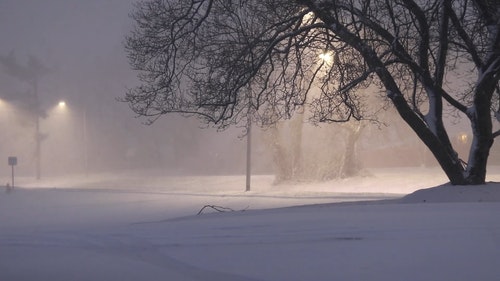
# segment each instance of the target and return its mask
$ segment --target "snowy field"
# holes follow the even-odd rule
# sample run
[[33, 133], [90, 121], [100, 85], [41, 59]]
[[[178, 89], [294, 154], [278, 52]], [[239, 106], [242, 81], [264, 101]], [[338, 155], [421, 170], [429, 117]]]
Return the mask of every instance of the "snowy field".
[[[273, 185], [271, 176], [255, 176], [252, 180], [252, 191], [244, 193], [245, 179], [241, 176], [194, 177], [164, 176], [160, 173], [133, 172], [116, 175], [72, 176], [35, 181], [21, 178], [17, 180], [20, 187], [11, 192], [0, 192], [0, 281], [57, 280], [218, 280], [274, 281], [279, 280], [368, 280], [372, 281], [403, 280], [499, 280], [500, 272], [500, 184], [464, 188], [442, 185], [447, 180], [438, 169], [415, 168], [411, 169], [379, 169], [367, 172], [364, 177], [319, 183], [296, 183]], [[488, 181], [500, 182], [500, 167], [491, 168]], [[204, 205], [214, 205], [229, 208], [235, 211], [217, 212], [207, 207], [197, 216]]]

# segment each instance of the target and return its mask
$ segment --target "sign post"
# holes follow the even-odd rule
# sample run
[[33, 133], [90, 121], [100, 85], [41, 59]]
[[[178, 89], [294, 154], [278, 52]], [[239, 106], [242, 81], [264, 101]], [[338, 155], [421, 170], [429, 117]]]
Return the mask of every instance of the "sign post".
[[12, 166], [11, 167], [11, 169], [12, 173], [11, 171], [12, 178], [11, 185], [12, 183], [11, 187], [14, 188], [14, 166], [18, 165], [17, 164], [17, 157], [11, 156], [9, 157], [8, 158], [8, 165]]

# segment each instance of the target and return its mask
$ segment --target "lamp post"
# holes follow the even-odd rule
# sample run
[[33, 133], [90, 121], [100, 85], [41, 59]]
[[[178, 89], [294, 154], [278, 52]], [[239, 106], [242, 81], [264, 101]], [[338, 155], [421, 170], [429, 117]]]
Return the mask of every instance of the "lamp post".
[[12, 51], [8, 56], [0, 56], [0, 64], [4, 67], [7, 74], [29, 84], [33, 89], [33, 96], [25, 94], [17, 97], [32, 106], [31, 109], [34, 113], [35, 131], [35, 155], [36, 175], [36, 179], [41, 179], [41, 145], [42, 137], [40, 133], [40, 116], [42, 113], [39, 101], [38, 84], [39, 78], [46, 74], [50, 73], [50, 69], [41, 63], [39, 59], [34, 56], [29, 56], [28, 64], [24, 65], [17, 62]]
[[[35, 100], [37, 104], [37, 113], [35, 117], [35, 129], [36, 137], [35, 135], [36, 141], [35, 155], [36, 167], [36, 179], [39, 180], [41, 179], [42, 161], [42, 142], [44, 138], [41, 132], [40, 119], [41, 112], [41, 108], [39, 104], [37, 93], [36, 79], [34, 83], [35, 95]], [[57, 103], [56, 107], [61, 110], [66, 108], [66, 102], [61, 100]], [[53, 111], [54, 107], [48, 111], [49, 117]]]
[[252, 141], [251, 143], [252, 133], [251, 135], [252, 129], [252, 110], [251, 87], [249, 87], [247, 95], [249, 101], [247, 111], [247, 137], [246, 158], [246, 186], [245, 191], [250, 191], [251, 187], [251, 147]]
[[88, 153], [88, 141], [87, 122], [87, 113], [86, 106], [83, 111], [83, 122], [82, 126], [83, 126], [82, 130], [83, 132], [84, 152], [84, 166], [85, 174], [87, 177], [89, 172]]
[[36, 179], [39, 180], [41, 179], [41, 145], [42, 137], [40, 131], [40, 115], [41, 113], [38, 95], [38, 80], [36, 76], [35, 76], [33, 81], [34, 97], [35, 108], [36, 112], [35, 117], [35, 155], [36, 175]]
[[251, 187], [251, 120], [250, 113], [248, 114], [247, 127], [247, 141], [246, 160], [246, 191], [250, 191]]
[[[87, 114], [87, 110], [85, 106], [82, 111], [81, 122], [82, 137], [83, 143], [83, 162], [85, 174], [87, 177], [89, 172], [88, 149], [88, 135]], [[58, 105], [61, 108], [66, 108], [67, 106], [65, 101], [60, 101]], [[80, 119], [78, 116], [76, 119], [78, 124]]]

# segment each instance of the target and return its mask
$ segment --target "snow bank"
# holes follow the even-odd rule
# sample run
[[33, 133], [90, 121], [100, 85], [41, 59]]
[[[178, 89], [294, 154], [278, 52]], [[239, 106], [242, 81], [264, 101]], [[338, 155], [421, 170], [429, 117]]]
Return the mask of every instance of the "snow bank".
[[470, 186], [455, 186], [447, 184], [425, 189], [418, 190], [402, 198], [399, 202], [410, 203], [426, 203], [461, 202], [500, 202], [500, 183], [493, 183], [489, 183], [484, 185]]

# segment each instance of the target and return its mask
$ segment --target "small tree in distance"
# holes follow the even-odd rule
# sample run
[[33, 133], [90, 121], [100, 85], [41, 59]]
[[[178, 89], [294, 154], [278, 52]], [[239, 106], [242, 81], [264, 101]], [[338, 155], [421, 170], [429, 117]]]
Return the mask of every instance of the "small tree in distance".
[[[265, 126], [291, 117], [295, 110], [306, 106], [315, 122], [344, 122], [349, 120], [371, 118], [360, 90], [374, 84], [383, 91], [400, 116], [411, 128], [432, 153], [452, 184], [481, 184], [485, 183], [488, 155], [494, 139], [500, 132], [494, 132], [492, 113], [500, 114], [500, 108], [492, 102], [499, 97], [500, 61], [500, 2], [488, 0], [431, 0], [427, 1], [411, 0], [339, 0], [261, 0], [190, 0], [151, 0], [138, 3], [132, 16], [136, 23], [136, 28], [125, 40], [132, 68], [138, 71], [143, 84], [128, 91], [124, 99], [138, 115], [149, 117], [152, 122], [164, 114], [175, 113], [198, 116], [205, 122], [223, 128], [246, 120], [247, 116], [252, 116], [253, 122]], [[448, 104], [463, 113], [470, 121], [473, 139], [467, 163], [462, 162], [452, 145], [443, 121], [443, 109]], [[454, 89], [452, 84], [456, 78], [468, 82], [463, 90]], [[334, 56], [331, 64], [317, 58], [326, 52]], [[311, 94], [314, 87], [321, 89], [319, 94]]]
[[20, 92], [16, 94], [10, 93], [4, 94], [3, 98], [15, 101], [19, 101], [24, 109], [24, 114], [28, 116], [32, 121], [35, 132], [34, 133], [34, 137], [35, 149], [34, 154], [36, 169], [36, 179], [41, 179], [41, 146], [42, 142], [47, 136], [44, 134], [40, 133], [40, 118], [45, 118], [47, 114], [41, 109], [39, 100], [38, 87], [39, 79], [43, 76], [51, 72], [49, 68], [42, 64], [38, 58], [34, 56], [30, 56], [26, 66], [19, 63], [16, 59], [13, 51], [6, 56], [0, 55], [0, 66], [5, 69], [6, 73], [15, 78], [30, 85], [33, 90], [26, 92]]

